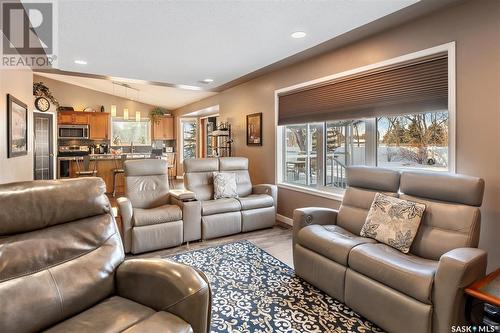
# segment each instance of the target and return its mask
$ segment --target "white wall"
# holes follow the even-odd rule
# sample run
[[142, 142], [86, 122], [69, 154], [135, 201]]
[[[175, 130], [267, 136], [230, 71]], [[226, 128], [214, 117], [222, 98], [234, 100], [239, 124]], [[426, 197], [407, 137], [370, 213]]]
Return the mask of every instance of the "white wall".
[[[0, 183], [6, 183], [10, 182], [32, 180], [33, 176], [33, 99], [32, 93], [33, 75], [31, 69], [0, 69]], [[7, 94], [10, 94], [28, 105], [28, 155], [17, 157], [7, 158], [8, 151], [7, 144]]]

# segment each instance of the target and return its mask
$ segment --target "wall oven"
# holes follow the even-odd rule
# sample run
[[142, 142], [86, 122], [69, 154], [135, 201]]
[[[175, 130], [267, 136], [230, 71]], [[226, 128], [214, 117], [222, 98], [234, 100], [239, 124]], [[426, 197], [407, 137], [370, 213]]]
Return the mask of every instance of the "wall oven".
[[88, 139], [89, 137], [89, 126], [87, 125], [59, 125], [58, 128], [58, 138], [61, 139]]

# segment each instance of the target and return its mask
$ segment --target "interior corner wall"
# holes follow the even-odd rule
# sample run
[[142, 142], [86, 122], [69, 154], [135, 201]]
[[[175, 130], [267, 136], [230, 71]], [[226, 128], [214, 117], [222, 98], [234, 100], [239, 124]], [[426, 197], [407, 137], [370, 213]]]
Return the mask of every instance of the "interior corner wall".
[[[177, 116], [218, 104], [221, 121], [230, 121], [234, 135], [234, 156], [247, 156], [250, 161], [250, 173], [254, 183], [266, 182], [275, 183], [276, 132], [274, 90], [378, 62], [450, 42], [456, 41], [456, 172], [485, 178], [486, 187], [482, 210], [482, 226], [480, 247], [488, 251], [489, 271], [500, 266], [500, 207], [498, 203], [500, 199], [500, 150], [497, 146], [500, 142], [500, 44], [498, 40], [500, 29], [500, 0], [468, 0], [459, 3], [337, 49], [325, 54], [264, 75], [174, 111]], [[339, 202], [316, 196], [279, 188], [278, 213], [290, 218], [295, 208], [311, 206], [338, 207]], [[263, 112], [263, 145], [259, 147], [245, 145], [245, 115], [257, 112]]]
[[[29, 69], [0, 69], [0, 165], [0, 184], [12, 182], [33, 180], [33, 93], [33, 72]], [[28, 154], [23, 156], [8, 158], [7, 130], [7, 94], [11, 94], [28, 106]]]

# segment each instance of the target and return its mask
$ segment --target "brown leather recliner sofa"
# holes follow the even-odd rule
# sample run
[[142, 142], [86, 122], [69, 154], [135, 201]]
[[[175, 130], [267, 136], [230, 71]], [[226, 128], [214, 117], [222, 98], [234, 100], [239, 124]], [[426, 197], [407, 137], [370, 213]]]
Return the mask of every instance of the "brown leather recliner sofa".
[[[272, 227], [276, 220], [277, 186], [268, 184], [252, 185], [248, 170], [248, 159], [241, 157], [219, 157], [221, 158], [184, 159], [184, 184], [186, 189], [195, 193], [199, 207], [198, 211], [200, 224], [198, 232], [202, 239], [209, 239], [242, 232]], [[238, 198], [226, 198], [214, 200], [213, 172], [232, 172], [236, 174]]]
[[105, 192], [105, 184], [99, 177], [60, 181], [35, 181], [0, 185], [0, 332], [32, 332], [44, 330], [53, 332], [209, 332], [211, 300], [210, 288], [205, 276], [191, 267], [163, 259], [133, 259], [125, 261], [122, 243]]
[[[364, 167], [352, 167], [347, 170], [348, 187], [339, 210], [313, 207], [294, 210], [293, 254], [296, 273], [303, 278], [389, 332], [408, 332], [417, 333], [430, 332], [449, 333], [452, 325], [464, 324], [464, 287], [485, 275], [487, 259], [486, 252], [477, 248], [480, 230], [480, 206], [483, 198], [484, 180], [475, 177], [424, 172], [399, 172], [385, 169]], [[426, 208], [422, 221], [409, 253], [405, 254], [373, 239], [361, 237], [360, 232], [376, 192], [380, 192], [425, 204]]]

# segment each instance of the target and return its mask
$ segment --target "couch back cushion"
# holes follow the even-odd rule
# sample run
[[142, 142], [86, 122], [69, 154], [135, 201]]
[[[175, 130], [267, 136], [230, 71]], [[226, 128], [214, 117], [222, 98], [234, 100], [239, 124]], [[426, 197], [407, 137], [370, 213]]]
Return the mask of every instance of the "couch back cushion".
[[169, 203], [169, 190], [167, 161], [159, 159], [145, 159], [143, 160], [129, 160], [124, 162], [125, 177], [126, 195], [131, 202], [133, 207], [147, 209], [157, 207]]
[[219, 171], [219, 158], [194, 158], [192, 159], [184, 159], [183, 165], [184, 169], [184, 185], [186, 189], [196, 193], [197, 199], [201, 201], [213, 199], [213, 172]]
[[27, 331], [39, 331], [49, 327], [86, 309], [113, 293], [114, 289], [114, 271], [124, 258], [123, 248], [105, 191], [105, 185], [101, 178], [83, 178], [63, 181], [37, 181], [0, 185], [0, 281], [0, 332]]
[[399, 186], [400, 174], [396, 171], [381, 168], [363, 167], [359, 167], [351, 167], [347, 168], [347, 187], [337, 218], [337, 224], [347, 230], [355, 234], [359, 235], [362, 228], [365, 222], [372, 203], [377, 192], [396, 197]]
[[411, 248], [410, 252], [426, 259], [438, 260], [441, 255], [453, 249], [463, 247], [478, 247], [481, 217], [479, 207], [482, 203], [484, 188], [484, 181], [478, 178], [461, 175], [454, 175], [423, 172], [403, 172], [401, 176], [401, 198], [418, 202], [424, 203], [426, 207], [420, 227]]
[[252, 185], [250, 177], [248, 170], [248, 159], [243, 157], [221, 157], [219, 160], [219, 167], [221, 172], [234, 172], [236, 175], [237, 191], [239, 197], [244, 197], [250, 195], [252, 192]]

